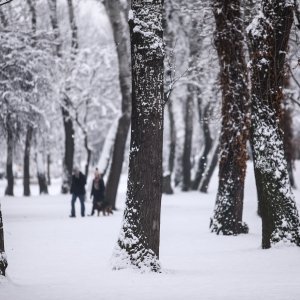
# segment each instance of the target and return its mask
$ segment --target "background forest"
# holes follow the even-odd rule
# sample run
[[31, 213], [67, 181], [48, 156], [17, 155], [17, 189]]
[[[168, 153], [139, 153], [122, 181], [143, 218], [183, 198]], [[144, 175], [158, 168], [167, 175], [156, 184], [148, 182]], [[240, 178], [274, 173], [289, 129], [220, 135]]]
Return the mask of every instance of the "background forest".
[[[297, 162], [300, 158], [300, 13], [298, 1], [239, 0], [185, 0], [146, 1], [106, 0], [14, 0], [0, 7], [0, 150], [0, 192], [4, 195], [33, 199], [37, 192], [44, 195], [62, 194], [68, 202], [73, 168], [77, 166], [88, 178], [87, 191], [91, 189], [91, 181], [96, 167], [103, 175], [106, 186], [106, 198], [118, 217], [125, 207], [121, 232], [113, 253], [113, 269], [124, 269], [130, 264], [142, 270], [161, 271], [159, 259], [161, 193], [173, 196], [175, 204], [184, 212], [186, 199], [206, 199], [208, 192], [213, 206], [205, 221], [211, 233], [228, 236], [251, 233], [253, 224], [244, 223], [243, 212], [244, 198], [255, 198], [254, 208], [262, 223], [262, 248], [267, 249], [280, 242], [300, 246], [300, 226], [297, 208], [299, 179], [295, 175]], [[4, 248], [2, 219], [0, 210], [1, 229], [0, 252], [0, 274], [5, 275], [6, 263]], [[249, 172], [253, 178], [245, 189], [245, 177]], [[126, 203], [124, 181], [128, 174]], [[4, 197], [6, 203], [14, 198]], [[298, 293], [293, 286], [293, 296]]]

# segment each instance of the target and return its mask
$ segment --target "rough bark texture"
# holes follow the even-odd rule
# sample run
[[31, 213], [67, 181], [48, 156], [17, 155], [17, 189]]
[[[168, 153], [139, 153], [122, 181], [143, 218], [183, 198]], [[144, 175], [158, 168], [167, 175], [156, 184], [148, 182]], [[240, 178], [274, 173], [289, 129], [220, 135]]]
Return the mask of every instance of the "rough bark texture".
[[7, 262], [6, 253], [5, 255], [4, 240], [4, 236], [3, 223], [1, 207], [1, 203], [0, 206], [0, 276], [5, 276], [5, 272], [8, 265]]
[[119, 182], [122, 169], [127, 138], [130, 125], [131, 107], [131, 85], [130, 62], [129, 29], [126, 21], [125, 8], [122, 8], [119, 0], [109, 0], [106, 5], [107, 9], [113, 29], [114, 39], [117, 46], [117, 51], [119, 67], [119, 77], [122, 99], [122, 114], [119, 120], [114, 145], [110, 170], [107, 181], [106, 194], [107, 201], [109, 201], [114, 209], [116, 208], [116, 199]]
[[24, 161], [23, 184], [23, 195], [26, 196], [30, 196], [30, 154], [32, 139], [33, 134], [33, 130], [32, 126], [28, 126], [27, 129], [25, 143], [24, 157]]
[[246, 143], [248, 136], [248, 103], [249, 99], [247, 87], [247, 74], [244, 56], [242, 26], [240, 10], [240, 0], [213, 0], [213, 10], [216, 22], [215, 43], [218, 54], [221, 72], [222, 106], [222, 123], [220, 141], [219, 184], [214, 214], [210, 224], [211, 231], [218, 234], [231, 235], [248, 232], [248, 228], [246, 224], [242, 222], [244, 184], [247, 156]]
[[159, 261], [160, 223], [161, 196], [162, 182], [162, 155], [163, 121], [164, 85], [164, 59], [163, 38], [162, 19], [163, 1], [159, 0], [148, 2], [140, 0], [133, 0], [130, 21], [132, 70], [132, 119], [128, 186], [123, 225], [115, 251], [115, 268], [121, 268], [131, 266], [139, 268], [143, 271], [160, 271]]
[[263, 0], [261, 11], [248, 28], [250, 43], [252, 94], [251, 104], [252, 108], [251, 119], [252, 123], [251, 136], [257, 189], [259, 196], [262, 221], [262, 248], [270, 248], [272, 244], [280, 242], [294, 243], [300, 246], [300, 230], [299, 217], [290, 184], [287, 168], [287, 164], [284, 151], [283, 138], [279, 125], [280, 115], [280, 107], [282, 100], [282, 91], [284, 75], [284, 65], [290, 32], [293, 21], [293, 6], [289, 1], [281, 0], [268, 1]]
[[13, 144], [14, 146], [13, 134], [10, 128], [8, 128], [7, 131], [7, 157], [6, 168], [7, 186], [5, 191], [5, 195], [13, 196], [14, 194], [14, 184], [13, 165]]
[[192, 147], [193, 125], [193, 119], [194, 97], [194, 90], [193, 88], [190, 84], [188, 87], [188, 96], [186, 101], [185, 112], [185, 130], [184, 147], [182, 161], [183, 178], [182, 185], [182, 191], [187, 191], [190, 189], [191, 185], [191, 153]]
[[282, 114], [280, 122], [280, 126], [283, 132], [283, 139], [285, 155], [287, 162], [288, 171], [290, 182], [292, 188], [296, 188], [296, 184], [294, 178], [293, 170], [294, 156], [293, 134], [291, 109], [288, 107], [287, 103], [284, 103], [282, 111]]
[[201, 112], [201, 107], [199, 99], [198, 102], [198, 107], [200, 124], [202, 127], [202, 129], [204, 137], [204, 148], [198, 163], [198, 167], [195, 178], [193, 182], [192, 187], [193, 190], [197, 190], [204, 175], [205, 170], [207, 165], [208, 155], [210, 152], [212, 147], [213, 141], [210, 134], [209, 121], [210, 110], [210, 106], [209, 104], [204, 108], [203, 115]]

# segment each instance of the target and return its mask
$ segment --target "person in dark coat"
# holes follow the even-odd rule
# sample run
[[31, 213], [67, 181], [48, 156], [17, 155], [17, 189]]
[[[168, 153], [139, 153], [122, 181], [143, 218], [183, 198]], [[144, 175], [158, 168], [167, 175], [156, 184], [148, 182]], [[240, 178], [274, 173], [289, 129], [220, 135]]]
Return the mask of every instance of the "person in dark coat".
[[97, 206], [98, 206], [105, 201], [105, 187], [103, 179], [101, 175], [98, 171], [98, 169], [96, 169], [94, 178], [92, 184], [91, 195], [90, 195], [93, 200], [93, 204], [92, 209], [91, 216], [93, 216]]
[[76, 217], [75, 208], [75, 204], [77, 197], [79, 198], [81, 207], [81, 216], [84, 217], [85, 215], [85, 203], [84, 205], [86, 191], [85, 190], [86, 179], [85, 175], [81, 173], [78, 167], [74, 168], [74, 172], [72, 178], [71, 190], [70, 191], [72, 195], [71, 206], [71, 213], [70, 217]]

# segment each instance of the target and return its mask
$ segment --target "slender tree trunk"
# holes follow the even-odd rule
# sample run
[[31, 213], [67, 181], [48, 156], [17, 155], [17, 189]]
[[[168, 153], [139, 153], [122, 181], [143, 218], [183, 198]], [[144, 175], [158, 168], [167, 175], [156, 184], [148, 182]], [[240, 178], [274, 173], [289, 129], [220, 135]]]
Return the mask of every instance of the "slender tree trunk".
[[6, 168], [7, 186], [5, 191], [5, 195], [13, 196], [14, 194], [14, 184], [13, 165], [13, 147], [14, 143], [13, 136], [11, 129], [8, 128], [7, 133], [7, 157]]
[[202, 116], [200, 103], [198, 100], [198, 105], [199, 115], [200, 125], [202, 125], [202, 128], [204, 136], [204, 147], [203, 152], [199, 160], [198, 165], [198, 169], [192, 187], [193, 190], [197, 190], [204, 175], [205, 170], [207, 166], [207, 161], [209, 153], [210, 152], [212, 147], [213, 141], [210, 134], [209, 121], [210, 108], [210, 104], [207, 104], [205, 108], [204, 107], [203, 119]]
[[168, 172], [163, 178], [163, 190], [162, 188], [163, 193], [168, 194], [173, 194], [172, 183], [171, 185], [173, 171], [174, 171], [175, 160], [176, 148], [176, 130], [174, 116], [173, 109], [173, 105], [171, 100], [170, 99], [167, 103], [169, 120], [170, 132], [169, 152], [168, 163]]
[[47, 154], [47, 182], [48, 186], [51, 185], [51, 174], [50, 170], [51, 162], [51, 155], [49, 154]]
[[130, 266], [136, 267], [142, 270], [159, 271], [160, 267], [159, 260], [161, 194], [162, 184], [162, 152], [163, 130], [164, 82], [164, 57], [162, 20], [163, 0], [155, 0], [146, 3], [141, 0], [133, 0], [130, 16], [131, 47], [132, 63], [132, 119], [128, 186], [125, 212], [123, 224], [114, 255], [116, 259], [114, 268], [122, 268]]
[[5, 276], [5, 272], [8, 265], [7, 260], [6, 254], [5, 253], [4, 240], [4, 236], [3, 223], [1, 207], [1, 202], [0, 205], [0, 276]]
[[[63, 168], [62, 183], [61, 192], [64, 194], [68, 193], [70, 190], [72, 174], [74, 154], [75, 150], [75, 146], [74, 137], [75, 134], [73, 121], [69, 112], [70, 108], [69, 98], [67, 95], [70, 87], [66, 87], [65, 93], [62, 97], [61, 101], [62, 101], [61, 109], [62, 113], [64, 129], [65, 137], [65, 149], [63, 163]], [[61, 50], [62, 46], [58, 24], [57, 9], [57, 0], [48, 0], [49, 7], [50, 11], [50, 19], [56, 44], [56, 54], [58, 58], [62, 58], [62, 54]], [[67, 0], [70, 28], [71, 26], [71, 33], [72, 37], [71, 42], [71, 59], [74, 60], [77, 53], [78, 47], [78, 32], [74, 12], [73, 4], [72, 0]]]
[[210, 228], [212, 232], [219, 233], [226, 235], [234, 235], [248, 232], [248, 227], [242, 220], [243, 207], [244, 185], [247, 155], [246, 142], [248, 138], [248, 132], [249, 124], [248, 120], [249, 106], [248, 104], [249, 98], [247, 86], [247, 76], [246, 65], [244, 57], [243, 40], [241, 15], [240, 10], [240, 0], [213, 0], [213, 10], [216, 22], [215, 44], [217, 49], [221, 72], [222, 104], [222, 123], [220, 141], [221, 151], [219, 165], [219, 183], [214, 215], [211, 221]]
[[[24, 187], [23, 194], [25, 196], [30, 196], [31, 192], [30, 191], [30, 154], [33, 135], [33, 127], [30, 125], [28, 125], [27, 128], [25, 143], [24, 159], [24, 163], [23, 184], [23, 189]], [[37, 21], [35, 5], [33, 1], [31, 0], [26, 0], [29, 7], [30, 12], [31, 16], [31, 24], [32, 28], [31, 28], [33, 36], [33, 48], [36, 44], [35, 39], [37, 27]]]
[[219, 143], [215, 148], [212, 158], [206, 169], [203, 177], [200, 183], [199, 187], [199, 191], [205, 193], [209, 192], [208, 191], [208, 187], [213, 174], [217, 166], [219, 156], [220, 148]]
[[[74, 125], [72, 119], [71, 119], [69, 111], [63, 107], [62, 108], [63, 122], [64, 126], [65, 138], [65, 148], [63, 166], [63, 179], [61, 191], [63, 194], [67, 194], [70, 190], [72, 177], [73, 163], [75, 148], [75, 143], [74, 138], [75, 134]], [[68, 103], [67, 100], [64, 100], [65, 103]]]
[[24, 187], [23, 195], [26, 196], [30, 196], [30, 154], [32, 139], [33, 134], [33, 130], [32, 126], [29, 125], [27, 128], [25, 143], [24, 160], [24, 164], [23, 183], [23, 189]]
[[39, 186], [40, 194], [48, 194], [48, 187], [47, 180], [46, 176], [45, 167], [43, 156], [43, 152], [42, 154], [39, 150], [36, 154], [37, 173], [38, 181]]
[[253, 21], [248, 30], [251, 47], [250, 51], [251, 65], [252, 96], [251, 101], [252, 108], [251, 117], [252, 124], [251, 135], [257, 189], [259, 196], [262, 221], [262, 249], [270, 248], [272, 244], [280, 242], [294, 243], [300, 246], [300, 231], [299, 216], [291, 188], [284, 149], [283, 138], [279, 125], [280, 115], [280, 106], [282, 102], [282, 92], [284, 73], [284, 65], [288, 48], [289, 35], [293, 21], [293, 4], [284, 0], [275, 0], [271, 2], [267, 0], [263, 0], [261, 12]]
[[187, 191], [190, 189], [191, 183], [191, 153], [192, 147], [193, 125], [193, 119], [194, 97], [194, 91], [193, 87], [190, 85], [188, 87], [188, 95], [185, 110], [185, 131], [184, 148], [182, 161], [183, 177], [182, 187], [182, 191]]
[[122, 169], [127, 138], [130, 125], [131, 107], [131, 85], [130, 62], [129, 29], [126, 21], [125, 8], [122, 8], [119, 0], [109, 0], [106, 5], [113, 31], [114, 36], [114, 40], [117, 46], [117, 51], [119, 67], [119, 77], [122, 99], [122, 114], [119, 120], [115, 140], [110, 171], [108, 177], [106, 191], [106, 197], [114, 209], [116, 208], [116, 199], [118, 187]]

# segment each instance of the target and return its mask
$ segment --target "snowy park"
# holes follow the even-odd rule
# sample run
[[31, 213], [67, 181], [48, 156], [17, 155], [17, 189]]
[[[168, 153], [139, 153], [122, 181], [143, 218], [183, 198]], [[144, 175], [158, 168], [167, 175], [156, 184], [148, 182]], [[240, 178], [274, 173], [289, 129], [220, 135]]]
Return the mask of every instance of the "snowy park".
[[[6, 197], [2, 200], [3, 217], [5, 225], [6, 251], [9, 262], [6, 279], [0, 281], [0, 299], [11, 300], [45, 300], [126, 299], [147, 300], [154, 299], [169, 300], [196, 299], [217, 300], [233, 300], [237, 299], [250, 300], [298, 300], [300, 296], [300, 251], [298, 247], [282, 245], [266, 250], [261, 249], [261, 221], [256, 212], [257, 208], [256, 191], [251, 163], [249, 165], [245, 189], [244, 220], [248, 223], [250, 230], [249, 234], [236, 236], [220, 236], [210, 233], [209, 222], [214, 207], [217, 184], [217, 173], [213, 177], [209, 194], [200, 194], [196, 192], [185, 193], [178, 191], [172, 196], [165, 195], [162, 200], [161, 233], [161, 246], [160, 259], [162, 266], [162, 272], [153, 274], [149, 273], [143, 274], [135, 270], [112, 270], [111, 259], [120, 229], [122, 219], [126, 188], [126, 175], [122, 177], [117, 203], [118, 209], [113, 216], [98, 216], [72, 219], [68, 217], [70, 210], [70, 195], [59, 195], [59, 181], [50, 188], [50, 195], [39, 197], [37, 186], [30, 198], [21, 197], [21, 189], [16, 198]], [[296, 182], [300, 186], [300, 164], [297, 164]], [[297, 188], [295, 195], [300, 209], [300, 192]], [[4, 182], [2, 180], [0, 191], [3, 195]], [[91, 202], [86, 202], [87, 209], [91, 208]], [[79, 210], [79, 203], [75, 209]]]
[[0, 300], [280, 300], [300, 300], [300, 0], [4, 0], [0, 2]]

